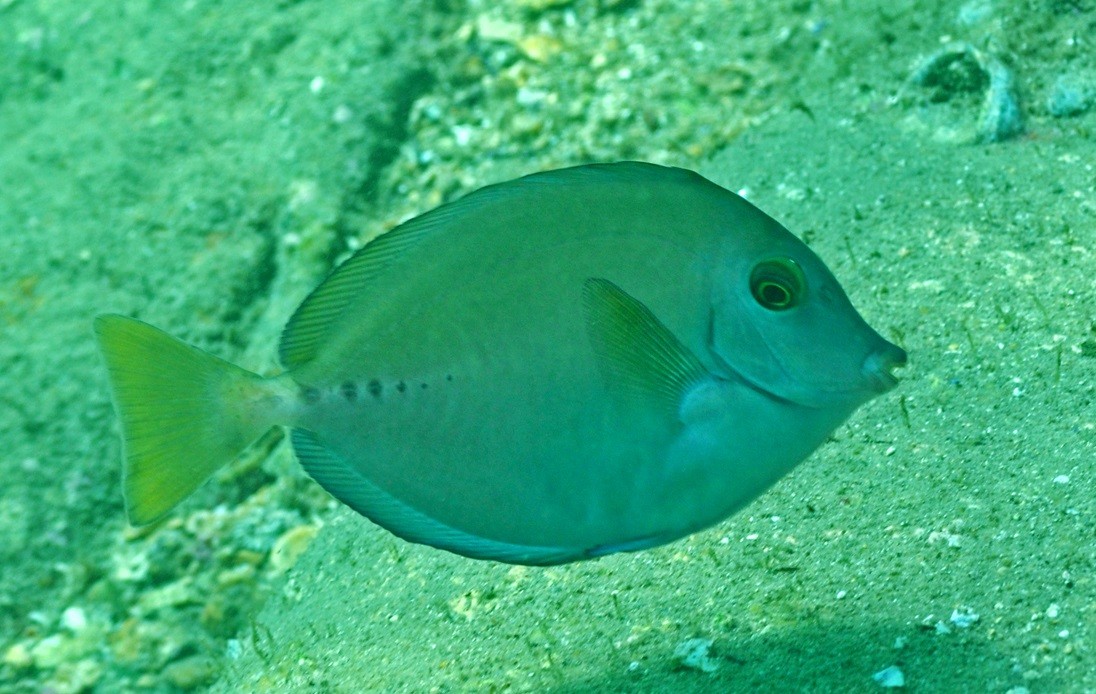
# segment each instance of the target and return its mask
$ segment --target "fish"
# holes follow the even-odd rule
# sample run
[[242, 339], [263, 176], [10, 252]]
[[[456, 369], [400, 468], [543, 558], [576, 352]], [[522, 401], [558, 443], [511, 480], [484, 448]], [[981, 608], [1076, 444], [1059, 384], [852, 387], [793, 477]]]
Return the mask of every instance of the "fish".
[[124, 501], [128, 519], [135, 527], [158, 522], [220, 468], [273, 428], [286, 427], [302, 468], [335, 498], [400, 538], [477, 559], [527, 565], [553, 565], [660, 546], [709, 527], [739, 510], [811, 454], [856, 408], [894, 387], [907, 354], [865, 323], [830, 270], [802, 241], [748, 201], [692, 171], [640, 162], [616, 162], [547, 171], [488, 186], [409, 220], [372, 240], [336, 268], [299, 306], [280, 335], [280, 373], [261, 377], [132, 318], [104, 313], [93, 322], [122, 432]]

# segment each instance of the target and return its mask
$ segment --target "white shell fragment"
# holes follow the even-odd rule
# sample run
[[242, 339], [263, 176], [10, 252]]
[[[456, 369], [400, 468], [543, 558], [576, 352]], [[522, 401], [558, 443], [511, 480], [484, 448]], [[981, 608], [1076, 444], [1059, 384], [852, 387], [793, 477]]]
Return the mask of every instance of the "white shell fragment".
[[980, 615], [976, 613], [970, 607], [961, 607], [953, 611], [949, 621], [958, 628], [965, 629], [971, 626], [980, 619]]
[[896, 666], [892, 665], [876, 673], [872, 676], [874, 681], [884, 688], [905, 688], [905, 680], [904, 673]]
[[717, 660], [710, 655], [713, 640], [702, 638], [691, 638], [679, 644], [674, 653], [674, 658], [681, 667], [697, 670], [708, 673], [715, 672], [719, 666]]

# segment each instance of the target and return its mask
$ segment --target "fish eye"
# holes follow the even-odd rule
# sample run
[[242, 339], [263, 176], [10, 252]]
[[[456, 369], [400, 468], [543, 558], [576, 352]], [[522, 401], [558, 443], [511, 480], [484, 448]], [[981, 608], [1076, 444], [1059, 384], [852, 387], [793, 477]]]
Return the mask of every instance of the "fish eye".
[[755, 300], [764, 308], [774, 311], [784, 311], [799, 305], [805, 296], [806, 284], [804, 275], [799, 265], [789, 258], [773, 258], [762, 261], [755, 265], [750, 275], [750, 290]]

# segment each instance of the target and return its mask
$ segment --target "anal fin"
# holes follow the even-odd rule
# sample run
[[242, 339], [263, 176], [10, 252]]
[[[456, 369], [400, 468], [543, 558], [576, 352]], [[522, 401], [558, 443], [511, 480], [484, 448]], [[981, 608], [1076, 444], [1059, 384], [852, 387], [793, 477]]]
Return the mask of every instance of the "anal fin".
[[332, 495], [378, 525], [409, 542], [428, 545], [471, 558], [492, 560], [512, 564], [535, 565], [552, 565], [565, 563], [586, 557], [585, 551], [578, 548], [525, 545], [502, 542], [467, 533], [434, 519], [384, 491], [357, 472], [344, 460], [324, 445], [313, 432], [299, 428], [293, 430], [291, 436], [295, 452], [306, 471]]

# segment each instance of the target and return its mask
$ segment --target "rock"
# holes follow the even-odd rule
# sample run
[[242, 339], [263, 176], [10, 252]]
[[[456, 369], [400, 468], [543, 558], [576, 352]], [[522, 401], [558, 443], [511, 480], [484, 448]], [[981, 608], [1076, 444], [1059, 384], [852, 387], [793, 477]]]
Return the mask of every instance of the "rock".
[[61, 621], [67, 632], [49, 635], [36, 643], [29, 651], [34, 666], [40, 669], [50, 669], [57, 668], [65, 664], [71, 664], [94, 653], [100, 648], [106, 632], [106, 625], [99, 623], [89, 623], [83, 610], [78, 608], [70, 608], [65, 611]]
[[195, 597], [192, 593], [193, 578], [185, 577], [156, 589], [150, 590], [141, 595], [138, 601], [138, 605], [142, 611], [149, 612], [196, 601]]
[[141, 621], [135, 618], [129, 618], [113, 631], [108, 640], [111, 654], [116, 662], [126, 665], [137, 662], [141, 655], [143, 636], [140, 629]]
[[210, 682], [216, 673], [214, 662], [209, 657], [200, 655], [193, 655], [171, 663], [164, 668], [163, 675], [165, 680], [174, 686], [186, 691], [192, 690]]
[[59, 667], [45, 684], [44, 690], [54, 692], [58, 694], [76, 694], [93, 690], [103, 676], [103, 665], [93, 658], [87, 658], [74, 663], [66, 663]]
[[300, 525], [285, 532], [276, 540], [271, 551], [270, 560], [270, 566], [275, 574], [282, 574], [294, 565], [317, 534], [319, 528], [314, 525]]
[[897, 100], [909, 104], [915, 91], [923, 96], [923, 101], [911, 115], [912, 119], [931, 131], [934, 139], [959, 143], [991, 143], [1004, 141], [1021, 134], [1023, 127], [1013, 73], [1001, 60], [991, 53], [964, 42], [948, 43], [923, 61], [911, 75]]
[[31, 654], [24, 643], [17, 643], [8, 648], [3, 657], [3, 663], [16, 671], [28, 669], [35, 663]]
[[1076, 116], [1090, 109], [1096, 101], [1096, 80], [1084, 78], [1078, 75], [1061, 75], [1055, 82], [1047, 98], [1046, 107], [1051, 115], [1058, 118]]
[[83, 609], [79, 607], [70, 607], [65, 609], [61, 616], [61, 625], [74, 633], [82, 631], [87, 628], [87, 618]]
[[516, 44], [520, 51], [527, 57], [537, 62], [544, 63], [563, 50], [564, 46], [560, 39], [544, 34], [533, 34], [519, 39]]
[[224, 588], [236, 585], [249, 583], [254, 581], [256, 571], [253, 564], [243, 563], [224, 570], [219, 573], [216, 580], [219, 587]]
[[67, 644], [68, 640], [59, 633], [45, 637], [33, 646], [30, 652], [35, 666], [41, 669], [54, 669], [66, 660]]

